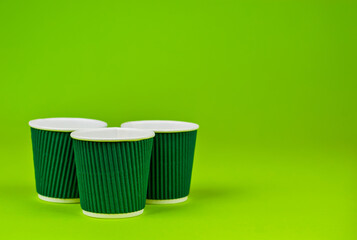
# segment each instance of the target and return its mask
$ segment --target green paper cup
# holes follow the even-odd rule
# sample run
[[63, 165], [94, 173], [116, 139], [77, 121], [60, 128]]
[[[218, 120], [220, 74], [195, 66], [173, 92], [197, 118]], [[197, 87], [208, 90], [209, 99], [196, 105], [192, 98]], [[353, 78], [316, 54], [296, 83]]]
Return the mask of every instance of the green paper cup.
[[152, 153], [147, 196], [146, 204], [172, 204], [186, 201], [189, 194], [194, 155], [195, 145], [198, 126], [197, 124], [177, 121], [134, 121], [125, 123], [120, 126], [128, 128], [148, 129], [154, 131], [155, 135]]
[[144, 211], [150, 165], [150, 159], [152, 148], [154, 133], [155, 132], [148, 130], [117, 128], [107, 128], [105, 129], [81, 130], [73, 132], [70, 136], [73, 138], [79, 190], [81, 200], [80, 203], [84, 214], [91, 217], [102, 218], [125, 218], [140, 215]]
[[107, 126], [107, 123], [97, 120], [78, 118], [48, 118], [46, 119], [39, 119], [30, 121], [32, 143], [36, 185], [37, 192], [40, 199], [50, 202], [63, 203], [79, 203], [79, 196], [74, 158], [74, 155], [70, 133], [81, 128], [103, 128]]

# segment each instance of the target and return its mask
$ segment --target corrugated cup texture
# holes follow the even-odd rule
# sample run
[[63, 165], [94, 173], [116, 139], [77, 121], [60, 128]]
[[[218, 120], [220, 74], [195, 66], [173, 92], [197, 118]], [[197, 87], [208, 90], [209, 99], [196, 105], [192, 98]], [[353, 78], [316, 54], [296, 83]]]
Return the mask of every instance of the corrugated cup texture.
[[151, 163], [147, 196], [148, 199], [154, 199], [161, 200], [181, 198], [187, 196], [189, 194], [195, 146], [197, 131], [173, 133], [156, 133], [155, 135]]
[[31, 133], [33, 149], [34, 162], [36, 185], [37, 192], [41, 195], [54, 198], [79, 198], [79, 194], [76, 173], [74, 158], [74, 154], [70, 132], [59, 132], [42, 130], [31, 128]]
[[153, 141], [153, 138], [138, 141], [122, 142], [97, 142], [77, 140], [74, 139], [75, 158], [79, 185], [80, 197], [80, 201], [82, 209], [89, 212], [111, 214], [128, 213], [138, 211], [145, 207], [146, 195], [150, 165], [150, 159]]

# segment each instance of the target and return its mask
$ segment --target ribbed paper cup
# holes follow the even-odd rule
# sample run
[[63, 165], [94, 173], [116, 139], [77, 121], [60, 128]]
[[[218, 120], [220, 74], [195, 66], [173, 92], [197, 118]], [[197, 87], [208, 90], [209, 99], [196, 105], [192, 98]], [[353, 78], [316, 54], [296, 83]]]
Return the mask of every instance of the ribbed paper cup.
[[136, 216], [141, 214], [145, 206], [145, 203], [150, 165], [150, 159], [152, 148], [154, 133], [155, 132], [148, 130], [117, 128], [105, 128], [107, 129], [84, 130], [75, 131], [71, 135], [74, 142], [75, 157], [81, 202], [81, 206], [85, 215], [98, 218], [123, 218]]
[[130, 128], [149, 129], [154, 131], [155, 135], [151, 160], [147, 197], [146, 203], [151, 204], [172, 204], [186, 201], [189, 195], [196, 139], [198, 124], [176, 121], [134, 121], [121, 124], [122, 127]]
[[107, 126], [107, 123], [97, 120], [78, 118], [48, 118], [46, 119], [39, 119], [30, 121], [31, 132], [36, 185], [37, 192], [40, 199], [51, 202], [64, 203], [79, 203], [79, 196], [74, 157], [74, 153], [70, 133], [81, 128], [103, 128]]

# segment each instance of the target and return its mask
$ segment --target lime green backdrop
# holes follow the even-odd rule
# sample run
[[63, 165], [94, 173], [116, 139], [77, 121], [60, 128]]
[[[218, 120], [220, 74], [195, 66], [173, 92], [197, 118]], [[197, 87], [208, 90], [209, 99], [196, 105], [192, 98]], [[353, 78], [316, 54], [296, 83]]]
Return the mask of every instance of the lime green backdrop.
[[[276, 239], [302, 240], [355, 239], [356, 209], [357, 78], [356, 69], [357, 43], [356, 23], [356, 1], [270, 0], [110, 1], [31, 1], [1, 0], [0, 5], [0, 98], [2, 135], [0, 157], [0, 239], [105, 239], [215, 239]], [[143, 216], [121, 220], [99, 220], [83, 216], [79, 205], [50, 204], [37, 199], [35, 187], [30, 137], [29, 120], [47, 117], [83, 117], [103, 120], [115, 127], [128, 120], [158, 119], [179, 120], [200, 123], [189, 202], [172, 206], [146, 206]]]

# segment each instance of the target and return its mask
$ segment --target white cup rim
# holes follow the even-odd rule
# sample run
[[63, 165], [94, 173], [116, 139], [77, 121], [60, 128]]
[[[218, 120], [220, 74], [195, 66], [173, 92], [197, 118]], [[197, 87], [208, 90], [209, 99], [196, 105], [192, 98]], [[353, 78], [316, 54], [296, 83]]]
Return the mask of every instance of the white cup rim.
[[71, 136], [73, 139], [85, 141], [104, 142], [111, 142], [132, 141], [137, 141], [152, 138], [155, 136], [154, 132], [150, 130], [137, 129], [133, 128], [127, 128], [111, 127], [109, 128], [87, 129], [83, 129], [77, 130], [71, 133]]
[[156, 133], [167, 133], [184, 132], [193, 131], [198, 129], [199, 125], [195, 123], [179, 121], [165, 120], [143, 120], [141, 121], [132, 121], [121, 124], [121, 127], [129, 128], [133, 128], [146, 129], [154, 131]]
[[103, 128], [107, 127], [107, 123], [103, 121], [93, 119], [81, 118], [72, 118], [63, 117], [59, 118], [47, 118], [37, 119], [29, 121], [29, 124], [31, 128], [50, 131], [67, 132], [72, 132], [79, 129], [86, 128]]

